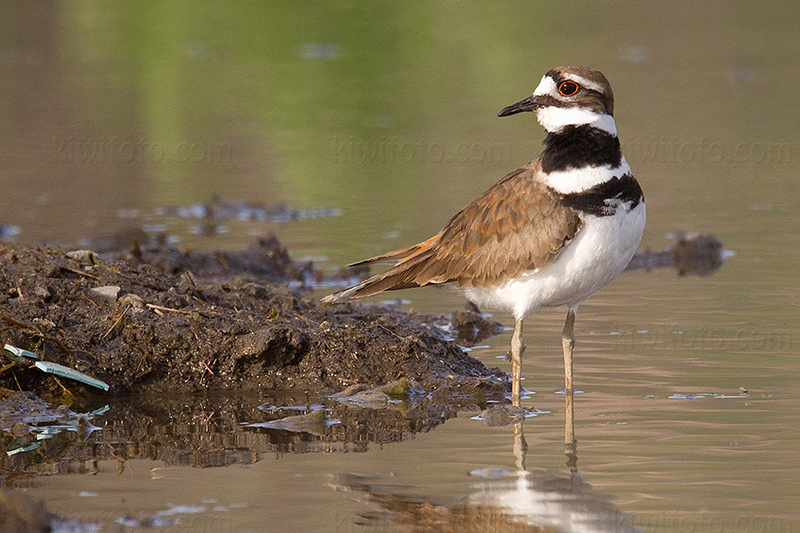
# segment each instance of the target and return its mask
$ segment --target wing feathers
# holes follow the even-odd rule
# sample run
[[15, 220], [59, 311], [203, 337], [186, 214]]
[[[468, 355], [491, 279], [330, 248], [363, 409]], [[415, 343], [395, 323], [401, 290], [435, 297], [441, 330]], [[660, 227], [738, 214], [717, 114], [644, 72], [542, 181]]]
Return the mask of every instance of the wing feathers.
[[324, 301], [334, 302], [373, 295], [383, 291], [450, 282], [456, 282], [460, 287], [469, 286], [479, 287], [498, 284], [549, 264], [581, 227], [581, 221], [576, 212], [562, 205], [558, 196], [539, 179], [540, 167], [537, 160], [530, 165], [516, 170], [505, 177], [452, 218], [440, 233], [421, 243], [374, 257], [351, 265], [363, 265], [390, 261], [396, 264], [383, 273], [376, 275], [353, 287], [326, 297]]
[[351, 267], [374, 264], [395, 264], [419, 252], [428, 248], [440, 236], [437, 235], [425, 241], [408, 247], [392, 251], [374, 257], [349, 264], [348, 266]]

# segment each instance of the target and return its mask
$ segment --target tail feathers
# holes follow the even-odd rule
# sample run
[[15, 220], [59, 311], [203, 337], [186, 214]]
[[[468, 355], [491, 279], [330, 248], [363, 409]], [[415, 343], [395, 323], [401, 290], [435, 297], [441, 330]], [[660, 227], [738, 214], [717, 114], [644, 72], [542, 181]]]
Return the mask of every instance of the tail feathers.
[[[332, 294], [322, 298], [322, 302], [335, 303], [371, 296], [389, 290], [394, 290], [417, 287], [437, 282], [436, 280], [424, 279], [419, 279], [418, 275], [425, 267], [433, 254], [430, 248], [424, 249], [419, 248], [426, 242], [411, 248], [417, 248], [413, 252], [409, 252], [406, 256], [407, 258], [395, 266], [380, 274], [375, 275], [352, 287]], [[373, 260], [368, 260], [359, 264], [364, 264]], [[404, 249], [397, 252], [408, 250]]]

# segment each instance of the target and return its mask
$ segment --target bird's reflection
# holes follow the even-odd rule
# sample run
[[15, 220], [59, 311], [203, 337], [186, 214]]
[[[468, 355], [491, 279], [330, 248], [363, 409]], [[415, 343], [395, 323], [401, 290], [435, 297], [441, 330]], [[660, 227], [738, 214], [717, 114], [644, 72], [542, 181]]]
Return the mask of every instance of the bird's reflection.
[[579, 473], [574, 424], [573, 397], [566, 396], [565, 452], [568, 475], [558, 475], [542, 469], [527, 469], [528, 446], [524, 433], [524, 421], [513, 423], [513, 452], [516, 469], [499, 479], [488, 479], [466, 484], [466, 493], [460, 504], [444, 505], [435, 495], [421, 496], [409, 496], [407, 488], [384, 483], [381, 479], [345, 474], [336, 475], [329, 483], [336, 489], [358, 494], [361, 498], [378, 507], [380, 511], [362, 514], [356, 521], [368, 525], [387, 520], [416, 530], [433, 531], [546, 531], [586, 533], [595, 532], [636, 532], [631, 515], [623, 513], [612, 504], [608, 496], [595, 492]]

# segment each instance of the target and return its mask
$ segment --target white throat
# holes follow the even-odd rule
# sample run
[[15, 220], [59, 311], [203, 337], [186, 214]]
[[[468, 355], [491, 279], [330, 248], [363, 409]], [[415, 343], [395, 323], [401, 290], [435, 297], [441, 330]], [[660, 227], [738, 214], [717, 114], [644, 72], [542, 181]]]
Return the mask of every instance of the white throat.
[[580, 107], [561, 108], [561, 107], [550, 106], [539, 109], [536, 113], [539, 122], [549, 133], [555, 133], [564, 127], [570, 125], [574, 126], [589, 125], [607, 132], [615, 136], [618, 134], [613, 116], [606, 114], [600, 114], [588, 108]]

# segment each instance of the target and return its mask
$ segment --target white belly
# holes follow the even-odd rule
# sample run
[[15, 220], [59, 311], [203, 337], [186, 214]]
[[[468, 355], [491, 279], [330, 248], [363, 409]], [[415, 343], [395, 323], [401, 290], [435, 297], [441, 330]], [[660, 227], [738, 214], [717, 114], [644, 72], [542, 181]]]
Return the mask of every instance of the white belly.
[[529, 312], [564, 306], [574, 307], [611, 281], [623, 271], [638, 247], [645, 227], [646, 209], [643, 200], [631, 212], [619, 207], [614, 215], [602, 217], [586, 215], [583, 225], [574, 239], [569, 242], [553, 262], [549, 265], [499, 286], [482, 288], [466, 287], [464, 291], [466, 297], [480, 307], [489, 307], [513, 313], [516, 319], [523, 319]]

